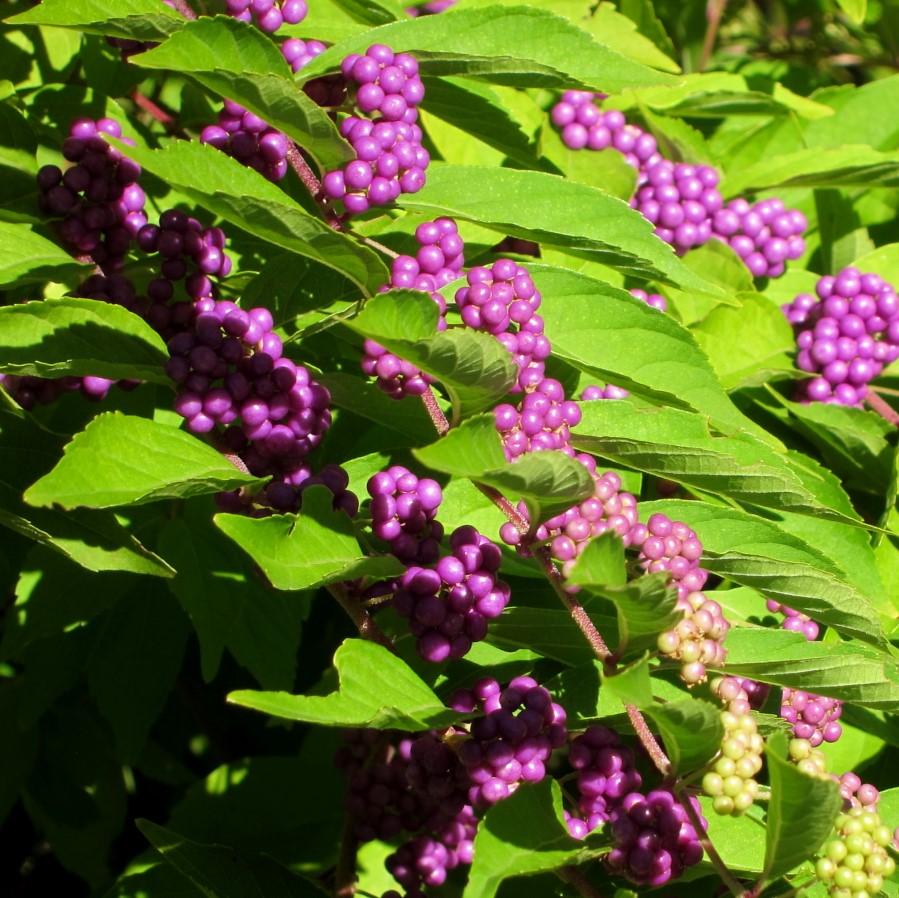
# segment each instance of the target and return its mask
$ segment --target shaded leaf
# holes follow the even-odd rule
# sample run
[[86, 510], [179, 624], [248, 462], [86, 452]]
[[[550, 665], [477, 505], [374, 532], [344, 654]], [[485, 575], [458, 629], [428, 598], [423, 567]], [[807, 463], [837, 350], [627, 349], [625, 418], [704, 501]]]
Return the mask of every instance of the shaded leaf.
[[0, 287], [13, 287], [21, 284], [34, 283], [52, 279], [61, 280], [68, 276], [87, 271], [87, 266], [74, 258], [59, 246], [32, 230], [28, 224], [12, 223], [0, 220]]
[[6, 20], [10, 24], [28, 24], [69, 28], [92, 33], [139, 40], [156, 40], [170, 34], [186, 21], [173, 9], [155, 0], [117, 0], [113, 8], [104, 0], [45, 0], [38, 5]]
[[719, 709], [707, 701], [692, 698], [681, 701], [660, 704], [652, 703], [641, 708], [655, 724], [664, 742], [666, 752], [672, 764], [672, 770], [682, 776], [700, 769], [719, 752], [724, 733]]

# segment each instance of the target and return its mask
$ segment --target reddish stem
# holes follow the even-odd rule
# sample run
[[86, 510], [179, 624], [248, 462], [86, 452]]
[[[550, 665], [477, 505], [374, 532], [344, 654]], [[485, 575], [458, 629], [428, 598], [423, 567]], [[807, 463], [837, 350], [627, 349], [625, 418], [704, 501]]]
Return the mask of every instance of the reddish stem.
[[320, 201], [321, 195], [321, 183], [316, 176], [295, 144], [291, 142], [288, 149], [287, 156], [288, 162], [310, 194], [316, 201]]
[[193, 20], [197, 19], [197, 14], [185, 0], [170, 0], [170, 5], [186, 19]]
[[427, 391], [421, 395], [422, 402], [439, 436], [444, 436], [450, 429], [450, 425], [437, 400], [436, 395], [431, 387], [428, 387]]
[[362, 604], [353, 597], [347, 594], [341, 584], [332, 584], [326, 587], [353, 622], [362, 638], [379, 643], [390, 650], [394, 651], [392, 643], [379, 627], [370, 613]]
[[131, 99], [140, 109], [148, 114], [155, 120], [162, 124], [168, 130], [174, 130], [175, 126], [175, 118], [152, 100], [143, 94], [136, 88], [131, 94]]
[[629, 718], [637, 736], [649, 754], [656, 767], [665, 778], [671, 774], [671, 763], [661, 746], [649, 728], [644, 717], [637, 707], [629, 704], [626, 709]]
[[885, 420], [893, 426], [899, 428], [899, 415], [888, 402], [876, 393], [870, 391], [865, 399], [865, 403]]
[[341, 837], [340, 850], [335, 873], [334, 890], [335, 898], [352, 898], [356, 890], [356, 857], [358, 845], [353, 829], [353, 822], [351, 816], [347, 813], [345, 820]]
[[700, 72], [705, 69], [713, 52], [721, 21], [727, 4], [727, 0], [708, 0], [707, 24], [700, 56], [698, 68]]

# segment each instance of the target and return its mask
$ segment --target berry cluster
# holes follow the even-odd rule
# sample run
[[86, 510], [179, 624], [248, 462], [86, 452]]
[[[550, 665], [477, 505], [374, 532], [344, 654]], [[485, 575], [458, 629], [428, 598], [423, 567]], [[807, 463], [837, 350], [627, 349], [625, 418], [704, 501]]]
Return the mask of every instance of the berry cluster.
[[834, 834], [822, 847], [815, 868], [818, 879], [825, 883], [832, 898], [857, 898], [880, 893], [885, 879], [893, 875], [896, 863], [886, 850], [891, 845], [893, 836], [876, 811], [862, 807], [853, 807], [839, 815], [835, 823]]
[[431, 158], [422, 144], [422, 132], [417, 123], [419, 104], [424, 96], [424, 86], [418, 74], [418, 60], [406, 53], [396, 53], [384, 44], [373, 44], [363, 55], [351, 54], [342, 61], [341, 70], [346, 81], [357, 88], [353, 98], [360, 115], [347, 117], [340, 123], [340, 132], [352, 145], [356, 158], [341, 169], [326, 173], [322, 183], [324, 195], [331, 201], [341, 201], [348, 214], [363, 213], [373, 206], [387, 205], [403, 193], [415, 193], [424, 185], [426, 169]]
[[434, 518], [442, 500], [442, 490], [437, 482], [429, 478], [419, 478], [405, 467], [396, 465], [372, 476], [366, 485], [370, 497], [371, 530], [376, 537], [388, 543], [392, 554], [405, 563], [433, 564], [439, 557], [443, 526]]
[[719, 667], [723, 666], [727, 653], [723, 643], [730, 625], [723, 615], [720, 604], [699, 591], [678, 598], [676, 607], [685, 615], [674, 628], [661, 634], [658, 639], [658, 648], [662, 654], [682, 662], [681, 677], [690, 686], [705, 680], [708, 665]]
[[853, 772], [848, 772], [839, 777], [840, 793], [844, 801], [845, 810], [854, 807], [875, 808], [880, 798], [879, 790], [875, 786], [865, 783]]
[[764, 705], [770, 693], [770, 685], [746, 678], [732, 677], [746, 694], [747, 699], [752, 710], [760, 710]]
[[754, 776], [761, 770], [764, 744], [752, 715], [749, 697], [736, 678], [727, 677], [717, 680], [711, 688], [726, 706], [721, 715], [724, 733], [720, 751], [710, 771], [703, 776], [702, 785], [704, 793], [712, 797], [715, 811], [723, 815], [741, 815], [752, 805], [758, 792], [758, 784]]
[[785, 616], [782, 624], [782, 628], [804, 635], [807, 640], [812, 641], [816, 639], [819, 633], [818, 624], [806, 615], [773, 600], [768, 599], [766, 605], [768, 610], [775, 613], [781, 613]]
[[626, 389], [610, 384], [604, 386], [598, 385], [589, 385], [582, 390], [580, 398], [583, 401], [589, 401], [613, 399], [623, 399], [630, 395]]
[[566, 399], [564, 389], [560, 382], [545, 377], [534, 390], [526, 393], [519, 406], [503, 403], [494, 409], [495, 422], [502, 439], [507, 460], [512, 460], [527, 452], [542, 450], [564, 451], [570, 448], [570, 429], [581, 421], [581, 412], [577, 403]]
[[797, 398], [801, 401], [818, 401], [859, 407], [867, 394], [867, 384], [879, 375], [885, 366], [899, 358], [899, 298], [892, 286], [877, 275], [862, 273], [849, 266], [834, 276], [821, 277], [816, 286], [817, 299], [810, 294], [801, 294], [783, 308], [796, 333], [798, 351], [796, 361], [797, 367], [813, 376], [797, 384]]
[[804, 691], [784, 688], [779, 715], [793, 725], [793, 733], [797, 738], [807, 740], [813, 748], [819, 746], [823, 741], [829, 743], [836, 742], [842, 734], [842, 728], [839, 722], [842, 710], [842, 702], [836, 699], [811, 694]]
[[673, 521], [664, 514], [656, 513], [651, 516], [644, 527], [635, 529], [631, 534], [631, 544], [639, 548], [639, 565], [649, 573], [663, 571], [667, 572], [677, 589], [680, 598], [685, 598], [691, 593], [701, 591], [709, 575], [699, 564], [703, 552], [702, 544], [692, 529], [682, 522]]
[[107, 118], [96, 120], [81, 118], [73, 122], [62, 148], [64, 158], [74, 164], [64, 172], [55, 165], [42, 166], [37, 175], [40, 206], [45, 212], [64, 219], [59, 226], [59, 234], [73, 252], [89, 255], [106, 273], [120, 268], [135, 236], [147, 221], [144, 211], [146, 197], [138, 182], [140, 167], [107, 142], [106, 136], [123, 139], [121, 127], [115, 120]]
[[561, 131], [562, 140], [568, 148], [575, 150], [587, 148], [591, 150], [615, 149], [622, 153], [629, 164], [642, 172], [661, 160], [655, 137], [634, 125], [628, 124], [622, 112], [614, 110], [604, 112], [595, 104], [595, 99], [603, 97], [587, 91], [570, 90], [564, 92], [562, 99], [555, 104], [551, 112], [551, 120]]
[[284, 179], [288, 169], [287, 157], [290, 144], [289, 138], [283, 133], [273, 128], [261, 118], [233, 101], [226, 99], [216, 124], [206, 126], [201, 132], [199, 140], [224, 152], [273, 181]]
[[775, 198], [763, 200], [753, 204], [741, 198], [732, 201], [713, 215], [713, 236], [727, 244], [738, 254], [754, 277], [778, 277], [784, 273], [786, 261], [799, 259], [805, 251], [804, 233], [808, 226], [805, 216], [796, 209], [786, 209], [782, 201]]
[[679, 254], [708, 241], [712, 235], [712, 218], [724, 205], [717, 187], [719, 175], [713, 167], [702, 165], [697, 166], [662, 160], [647, 168], [644, 181], [630, 204], [654, 225], [656, 235], [672, 245]]
[[488, 621], [498, 616], [508, 603], [511, 594], [510, 587], [497, 577], [502, 555], [498, 547], [472, 527], [464, 526], [454, 531], [450, 538], [451, 554], [441, 558], [433, 569], [410, 566], [395, 584], [393, 604], [396, 612], [410, 620], [410, 629], [416, 638], [419, 653], [425, 660], [435, 663], [460, 658], [467, 654], [473, 643], [486, 637]]
[[633, 752], [623, 745], [617, 734], [605, 726], [593, 725], [571, 743], [569, 751], [569, 763], [577, 771], [576, 784], [579, 795], [578, 810], [581, 816], [568, 815], [567, 822], [569, 832], [574, 838], [583, 839], [587, 834], [608, 821], [612, 810], [619, 806], [625, 796], [638, 790], [642, 784], [642, 777], [635, 767]]
[[[414, 289], [429, 293], [439, 310], [438, 330], [446, 330], [446, 302], [438, 290], [459, 277], [464, 261], [464, 244], [455, 222], [447, 217], [419, 224], [415, 232], [415, 238], [419, 246], [415, 256], [401, 255], [392, 261], [390, 284], [383, 289], [395, 288]], [[374, 340], [366, 339], [361, 367], [365, 374], [376, 377], [376, 384], [392, 398], [399, 399], [412, 395], [422, 395], [434, 380], [410, 363], [389, 352]]]
[[531, 676], [514, 677], [504, 688], [494, 679], [479, 680], [470, 690], [459, 690], [450, 701], [451, 708], [464, 714], [479, 710], [484, 714], [471, 723], [470, 738], [461, 745], [459, 755], [466, 768], [472, 784], [469, 790], [469, 803], [477, 809], [490, 806], [506, 798], [513, 793], [520, 783], [538, 783], [546, 776], [546, 765], [553, 750], [564, 744], [567, 738], [565, 710]]
[[[679, 877], [685, 869], [698, 863], [704, 854], [696, 832], [685, 811], [669, 788], [659, 788], [644, 795], [636, 791], [626, 795], [610, 815], [615, 844], [607, 858], [607, 863], [611, 869], [637, 884], [659, 886]], [[690, 796], [689, 800], [698, 816], [700, 812], [699, 802]], [[704, 828], [707, 822], [700, 816]]]
[[[67, 392], [80, 392], [85, 398], [95, 401], [104, 399], [115, 382], [109, 379], [96, 376], [75, 377], [71, 376], [53, 379], [47, 379], [34, 376], [9, 375], [0, 373], [0, 383], [15, 401], [26, 410], [31, 410], [37, 405], [51, 404]], [[122, 381], [122, 385], [134, 383]]]
[[499, 259], [491, 266], [471, 267], [466, 276], [468, 284], [457, 291], [455, 301], [466, 327], [494, 334], [511, 354], [518, 369], [517, 388], [523, 390], [534, 389], [544, 378], [544, 361], [551, 353], [551, 346], [544, 334], [543, 318], [537, 313], [542, 298], [527, 269], [510, 259]]
[[306, 0], [226, 0], [226, 9], [231, 16], [244, 22], [252, 22], [264, 32], [273, 33], [279, 30], [283, 24], [295, 25], [301, 22], [307, 15], [308, 9]]

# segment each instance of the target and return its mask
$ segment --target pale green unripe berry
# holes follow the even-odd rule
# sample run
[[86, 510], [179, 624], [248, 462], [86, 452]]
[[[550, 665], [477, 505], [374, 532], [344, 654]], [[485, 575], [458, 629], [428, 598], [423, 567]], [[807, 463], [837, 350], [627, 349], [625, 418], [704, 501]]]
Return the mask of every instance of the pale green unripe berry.
[[722, 776], [715, 772], [709, 772], [704, 775], [702, 782], [702, 789], [705, 794], [713, 798], [723, 794], [724, 784]]

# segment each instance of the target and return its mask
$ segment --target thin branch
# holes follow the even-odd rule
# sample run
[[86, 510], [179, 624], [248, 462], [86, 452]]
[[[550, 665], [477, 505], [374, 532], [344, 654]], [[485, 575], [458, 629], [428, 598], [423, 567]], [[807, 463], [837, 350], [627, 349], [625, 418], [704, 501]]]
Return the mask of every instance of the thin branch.
[[170, 5], [186, 19], [193, 20], [197, 18], [195, 11], [191, 7], [186, 0], [170, 0]]
[[390, 248], [369, 237], [356, 235], [363, 243], [384, 254], [393, 259], [398, 258], [400, 254], [399, 254]]
[[430, 387], [421, 395], [422, 402], [439, 436], [444, 436], [450, 429], [449, 423], [438, 403], [436, 395], [431, 387]]
[[713, 52], [722, 18], [727, 4], [727, 0], [708, 0], [707, 13], [707, 24], [700, 56], [698, 68], [701, 73], [706, 67]]
[[745, 888], [736, 878], [725, 863], [709, 838], [700, 817], [683, 787], [679, 785], [675, 787], [675, 793], [697, 834], [698, 839], [709, 859], [725, 885], [735, 898], [750, 898], [752, 891]]
[[312, 197], [318, 201], [321, 194], [321, 183], [304, 158], [296, 145], [291, 142], [288, 149], [287, 157], [288, 162], [308, 191]]
[[347, 812], [341, 836], [340, 850], [335, 873], [334, 890], [335, 898], [352, 898], [356, 890], [356, 857], [358, 845], [353, 829], [353, 823], [351, 815]]
[[339, 584], [331, 584], [326, 588], [349, 616], [362, 638], [378, 643], [393, 651], [393, 646], [389, 638], [385, 635], [367, 609], [358, 600], [347, 594], [344, 588]]
[[131, 99], [139, 108], [165, 127], [169, 132], [176, 129], [175, 118], [152, 100], [137, 89], [134, 89], [131, 94]]
[[637, 707], [629, 704], [626, 709], [629, 718], [637, 736], [641, 743], [646, 749], [656, 767], [665, 778], [671, 774], [671, 763], [661, 746], [649, 728], [644, 717]]
[[490, 499], [516, 528], [522, 537], [526, 537], [529, 533], [530, 527], [529, 521], [512, 505], [512, 503], [497, 490], [484, 484], [477, 483], [476, 486], [483, 495]]
[[876, 393], [870, 392], [865, 399], [865, 403], [885, 420], [895, 427], [899, 428], [899, 415], [888, 402]]
[[578, 868], [569, 865], [560, 868], [555, 871], [558, 878], [572, 886], [583, 898], [603, 898], [602, 894], [593, 885], [585, 875]]
[[594, 653], [600, 660], [607, 662], [612, 660], [612, 654], [607, 645], [583, 606], [577, 598], [566, 590], [564, 579], [551, 558], [550, 551], [547, 547], [541, 547], [534, 552], [540, 562], [550, 584], [580, 630], [590, 645]]

